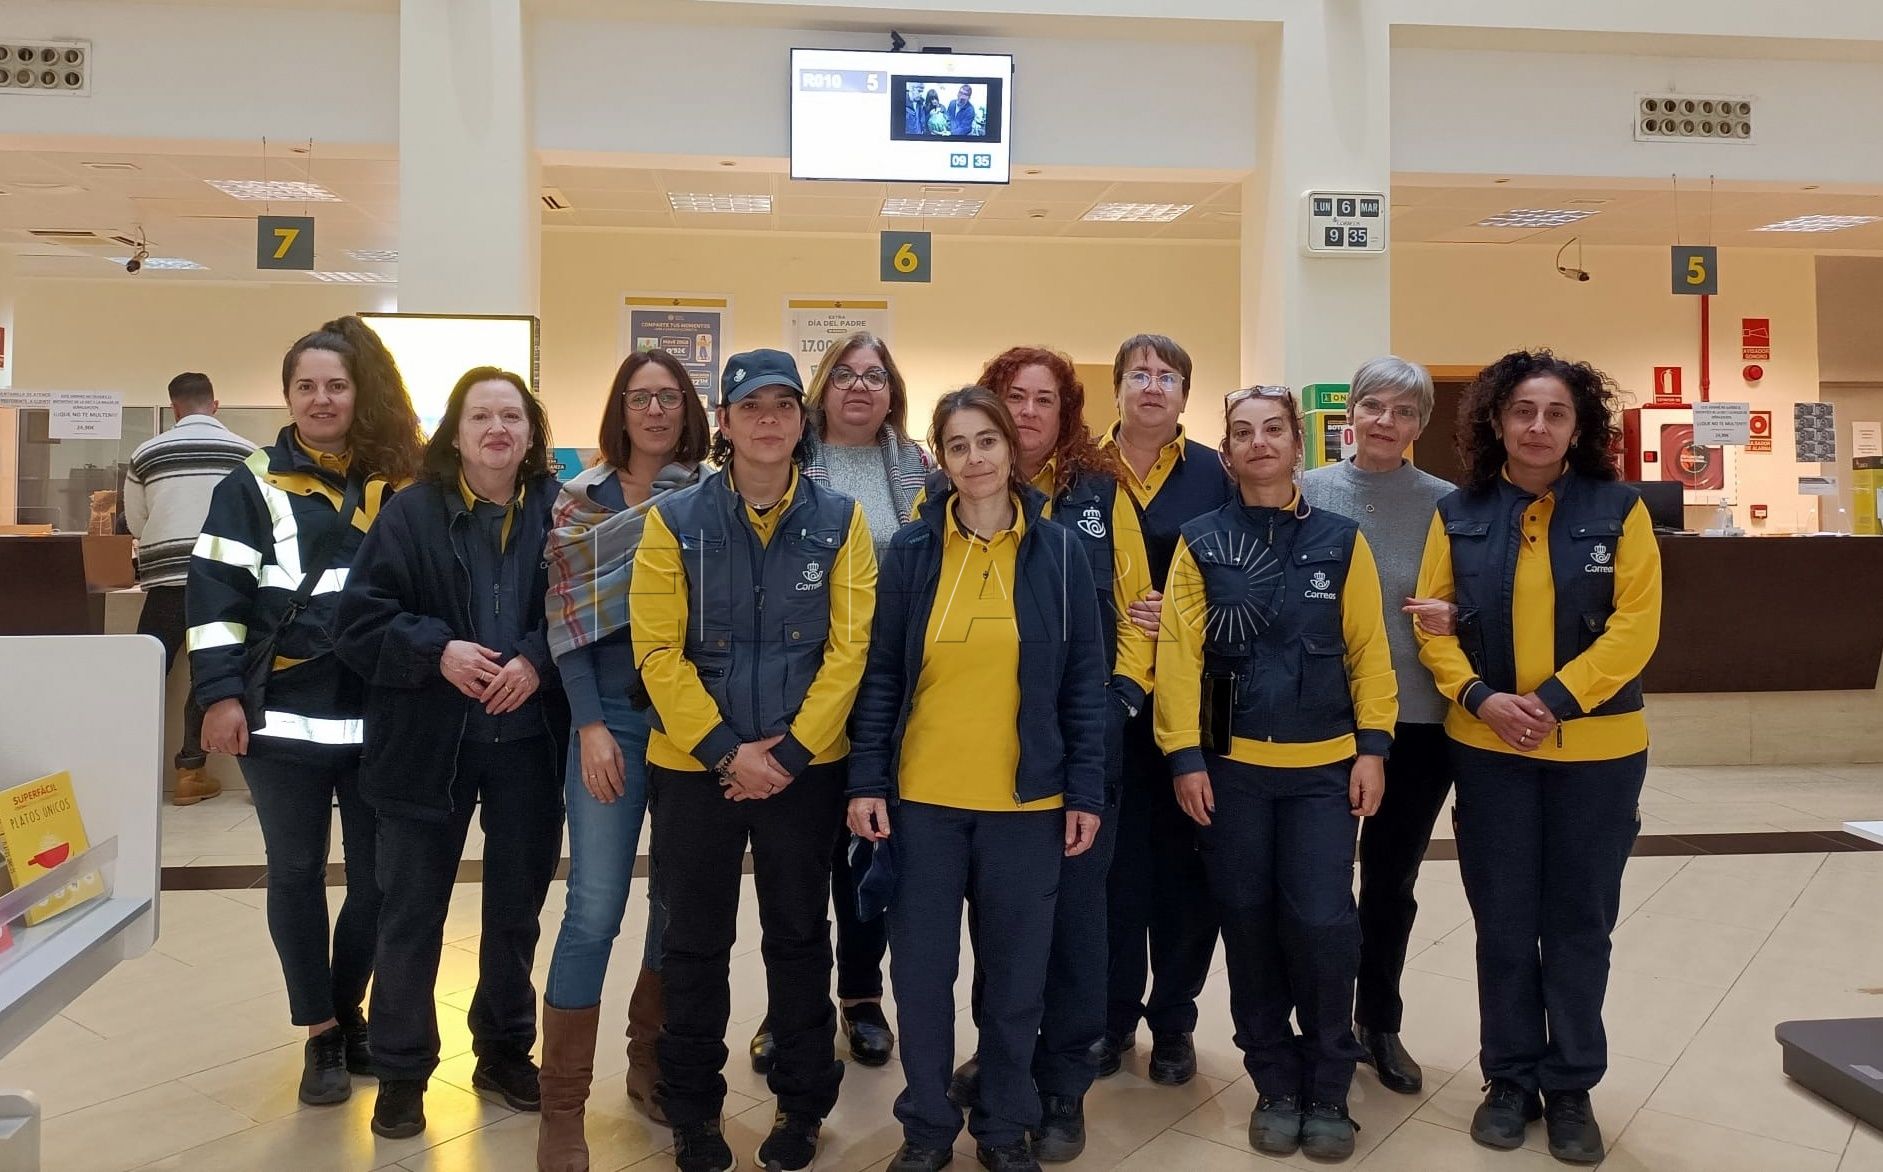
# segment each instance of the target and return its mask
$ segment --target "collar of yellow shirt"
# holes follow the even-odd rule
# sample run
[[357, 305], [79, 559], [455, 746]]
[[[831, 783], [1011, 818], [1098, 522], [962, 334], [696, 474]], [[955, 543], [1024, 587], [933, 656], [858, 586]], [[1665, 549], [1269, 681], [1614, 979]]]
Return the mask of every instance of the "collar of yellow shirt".
[[986, 538], [970, 533], [960, 518], [958, 509], [961, 499], [958, 493], [950, 496], [948, 503], [949, 524], [944, 527], [944, 542], [950, 544], [961, 541], [966, 541], [973, 545], [988, 548], [1010, 541], [1016, 546], [1025, 533], [1027, 524], [1022, 502], [1016, 494], [1010, 498], [1014, 512], [1014, 519], [1011, 525]]
[[322, 452], [310, 447], [300, 436], [297, 429], [295, 436], [296, 445], [305, 455], [323, 469], [342, 476], [346, 475], [350, 467], [351, 459], [350, 450], [337, 454]]
[[[504, 518], [500, 536], [500, 550], [507, 547], [517, 513], [523, 501], [527, 486], [519, 483], [509, 502], [504, 504]], [[485, 499], [475, 493], [461, 471], [458, 484], [461, 496], [467, 510], [474, 510], [478, 502], [493, 504], [497, 503]]]

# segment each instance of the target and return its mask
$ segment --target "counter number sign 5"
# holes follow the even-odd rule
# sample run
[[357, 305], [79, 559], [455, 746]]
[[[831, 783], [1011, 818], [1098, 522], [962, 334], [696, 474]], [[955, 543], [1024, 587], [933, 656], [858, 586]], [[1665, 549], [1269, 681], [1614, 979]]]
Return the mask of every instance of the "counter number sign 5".
[[932, 279], [932, 257], [931, 234], [926, 232], [883, 231], [880, 236], [879, 255], [880, 280], [885, 283], [930, 283]]
[[1718, 249], [1712, 246], [1690, 246], [1678, 245], [1673, 247], [1671, 264], [1672, 292], [1677, 295], [1716, 295], [1719, 291]]

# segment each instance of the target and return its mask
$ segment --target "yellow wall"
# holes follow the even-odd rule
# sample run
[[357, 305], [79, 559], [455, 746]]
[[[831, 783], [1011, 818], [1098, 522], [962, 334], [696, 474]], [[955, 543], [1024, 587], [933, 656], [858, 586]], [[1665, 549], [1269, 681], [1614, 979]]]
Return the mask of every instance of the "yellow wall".
[[[1652, 400], [1654, 366], [1681, 366], [1687, 401], [1698, 399], [1699, 298], [1669, 293], [1669, 251], [1664, 247], [1587, 249], [1584, 263], [1594, 280], [1580, 284], [1555, 274], [1552, 247], [1418, 244], [1393, 249], [1393, 345], [1397, 354], [1429, 364], [1483, 364], [1512, 349], [1545, 345], [1570, 358], [1591, 361], [1642, 402]], [[1772, 454], [1740, 454], [1736, 517], [1748, 526], [1750, 503], [1765, 503], [1772, 512], [1764, 530], [1791, 531], [1812, 499], [1797, 495], [1791, 405], [1820, 397], [1815, 259], [1807, 249], [1723, 250], [1720, 257], [1721, 293], [1712, 300], [1712, 398], [1772, 410], [1775, 436]], [[1774, 348], [1761, 384], [1749, 384], [1741, 377], [1740, 322], [1743, 317], [1770, 317]]]
[[[933, 285], [879, 285], [876, 237], [563, 230], [544, 233], [542, 295], [544, 393], [562, 444], [590, 445], [602, 398], [618, 362], [617, 331], [620, 296], [633, 292], [727, 294], [733, 296], [730, 350], [784, 346], [785, 300], [797, 296], [888, 296], [892, 306], [889, 343], [911, 389], [911, 429], [925, 431], [928, 414], [939, 395], [975, 378], [986, 360], [1012, 344], [1044, 344], [1066, 351], [1077, 361], [1110, 364], [1118, 342], [1136, 332], [1168, 332], [1190, 351], [1196, 363], [1193, 431], [1212, 442], [1220, 432], [1220, 395], [1232, 387], [1238, 371], [1238, 251], [1234, 244], [1061, 242], [936, 236]], [[1088, 388], [1088, 396], [1109, 395], [1109, 388]]]

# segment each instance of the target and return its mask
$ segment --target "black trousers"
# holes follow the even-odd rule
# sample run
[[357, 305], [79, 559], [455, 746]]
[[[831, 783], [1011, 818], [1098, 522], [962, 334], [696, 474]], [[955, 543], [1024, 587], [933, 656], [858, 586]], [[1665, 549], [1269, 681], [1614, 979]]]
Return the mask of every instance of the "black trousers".
[[369, 1031], [380, 1078], [426, 1081], [438, 1064], [440, 1044], [435, 986], [443, 945], [442, 935], [470, 821], [481, 799], [481, 823], [485, 836], [479, 978], [468, 1016], [476, 1054], [529, 1053], [536, 1035], [536, 994], [531, 979], [543, 903], [559, 862], [563, 805], [560, 778], [547, 736], [500, 744], [464, 742], [460, 745], [450, 818], [443, 822], [380, 815], [378, 868], [385, 899], [380, 925], [379, 965], [373, 988]]
[[1396, 1033], [1402, 1029], [1403, 1007], [1400, 985], [1417, 910], [1415, 883], [1438, 816], [1451, 787], [1450, 743], [1441, 724], [1398, 723], [1392, 753], [1385, 766], [1386, 790], [1378, 813], [1365, 820], [1361, 833], [1359, 915], [1363, 939], [1356, 1000], [1356, 1023], [1375, 1032]]
[[889, 932], [886, 916], [864, 921], [857, 916], [857, 886], [867, 868], [871, 853], [868, 842], [861, 843], [856, 868], [850, 858], [850, 835], [839, 833], [832, 856], [830, 890], [835, 912], [836, 993], [841, 1000], [881, 999], [884, 990], [882, 964], [888, 948]]
[[1647, 754], [1600, 762], [1553, 763], [1453, 744], [1458, 793], [1454, 809], [1462, 879], [1477, 925], [1477, 964], [1481, 1022], [1481, 1066], [1485, 1079], [1505, 1078], [1531, 1090], [1572, 1091], [1593, 1088], [1606, 1072], [1607, 1054], [1602, 1012], [1624, 868], [1639, 829], [1639, 799], [1645, 778]]
[[764, 800], [734, 802], [726, 797], [716, 776], [703, 771], [676, 771], [649, 764], [653, 862], [670, 915], [663, 938], [662, 973], [666, 1020], [657, 1044], [660, 1078], [655, 1094], [675, 1127], [719, 1119], [725, 1096], [726, 1030], [730, 1012], [729, 964], [736, 933], [745, 850], [751, 843], [769, 1001], [768, 1017], [777, 1050], [769, 1081], [780, 1110], [822, 1118], [834, 1107], [844, 1069], [835, 1056], [835, 1013], [831, 999], [830, 860], [843, 818], [846, 765], [839, 762], [808, 767], [784, 791]]
[[[1082, 1098], [1097, 1077], [1097, 1057], [1092, 1048], [1101, 1038], [1106, 1027], [1107, 885], [1118, 833], [1118, 807], [1114, 801], [1103, 813], [1099, 833], [1092, 847], [1079, 857], [1062, 858], [1039, 1037], [1032, 1061], [1033, 1080], [1040, 1094]], [[970, 889], [967, 926], [977, 962], [971, 984], [970, 1012], [977, 1027], [982, 1024], [987, 974], [978, 962], [982, 945], [980, 917]]]
[[[267, 923], [284, 973], [293, 1025], [311, 1026], [354, 1013], [361, 1005], [374, 970], [374, 955], [382, 902], [375, 869], [375, 824], [373, 811], [359, 794], [357, 758], [330, 759], [310, 754], [303, 762], [244, 757], [239, 763], [256, 809], [267, 858]], [[326, 883], [332, 816], [337, 801], [341, 821], [346, 893], [330, 937]]]
[[1193, 1032], [1198, 1016], [1196, 1002], [1211, 969], [1218, 931], [1217, 916], [1197, 842], [1196, 828], [1177, 804], [1169, 768], [1153, 737], [1150, 705], [1125, 726], [1123, 795], [1118, 818], [1118, 838], [1108, 883], [1109, 988], [1106, 1031], [1115, 1038], [1130, 1036], [1143, 1019], [1155, 1034]]
[[946, 1099], [955, 1058], [955, 982], [958, 973], [963, 902], [972, 891], [986, 945], [979, 955], [985, 986], [979, 1033], [980, 1095], [967, 1123], [976, 1140], [990, 1146], [1017, 1143], [1039, 1122], [1040, 1100], [1031, 1073], [1040, 1027], [1064, 845], [1065, 814], [1062, 810], [985, 812], [902, 801], [890, 812], [898, 880], [888, 913], [892, 943], [891, 966], [900, 1026], [900, 1055], [907, 1085], [894, 1106], [908, 1142], [929, 1148], [951, 1148], [962, 1126], [962, 1113]]
[[[1348, 796], [1351, 761], [1310, 768], [1265, 768], [1211, 757], [1209, 771], [1216, 808], [1210, 826], [1201, 830], [1204, 855], [1221, 913], [1236, 1042], [1259, 1094], [1270, 1096], [1299, 1095], [1311, 1102], [1345, 1103], [1360, 1049], [1351, 1029], [1354, 989], [1360, 951], [1360, 929], [1351, 886], [1358, 819], [1352, 815]], [[1299, 1024], [1298, 1037], [1290, 1022], [1291, 1013]]]
[[[164, 648], [166, 678], [184, 644], [187, 626], [185, 615], [185, 586], [157, 586], [144, 589], [145, 602], [138, 621], [137, 633], [156, 637]], [[207, 761], [200, 739], [203, 714], [191, 689], [186, 693], [181, 746], [173, 764], [179, 769], [201, 768]]]

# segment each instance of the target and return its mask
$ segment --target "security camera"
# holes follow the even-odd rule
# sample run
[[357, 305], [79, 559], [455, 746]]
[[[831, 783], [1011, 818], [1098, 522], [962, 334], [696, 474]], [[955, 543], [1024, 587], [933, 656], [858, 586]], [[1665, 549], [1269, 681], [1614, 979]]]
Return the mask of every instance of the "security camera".
[[149, 258], [148, 250], [140, 247], [130, 259], [125, 263], [125, 271], [130, 274], [137, 274], [143, 267], [143, 262]]
[[1591, 280], [1591, 276], [1586, 270], [1558, 265], [1557, 272], [1564, 277], [1580, 282], [1587, 282]]
[[907, 43], [905, 38], [897, 31], [891, 29], [890, 36], [891, 52], [902, 52], [906, 47]]

